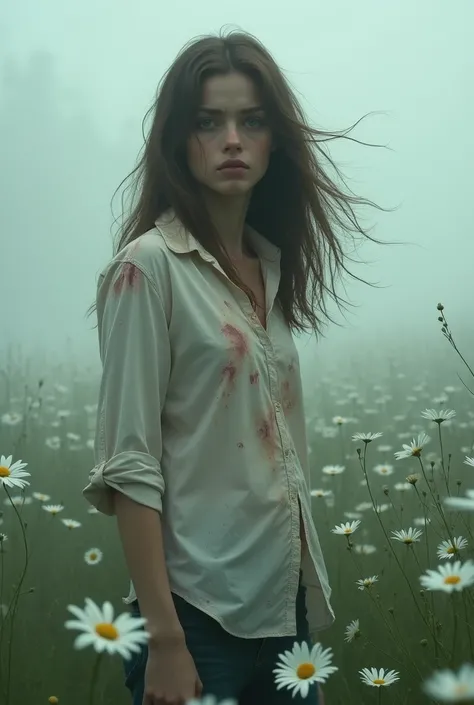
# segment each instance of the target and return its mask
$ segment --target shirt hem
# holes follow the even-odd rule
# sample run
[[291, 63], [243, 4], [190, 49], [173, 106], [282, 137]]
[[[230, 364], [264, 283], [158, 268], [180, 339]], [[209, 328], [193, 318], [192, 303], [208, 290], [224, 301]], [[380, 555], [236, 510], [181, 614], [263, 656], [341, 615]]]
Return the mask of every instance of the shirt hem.
[[176, 589], [172, 589], [171, 592], [184, 599], [187, 603], [200, 610], [212, 618], [228, 633], [236, 637], [247, 639], [277, 637], [281, 637], [296, 636], [296, 634], [292, 633], [260, 631], [251, 635], [247, 633], [237, 633], [228, 628], [223, 620], [214, 614], [204, 605], [195, 600], [189, 598], [184, 594]]

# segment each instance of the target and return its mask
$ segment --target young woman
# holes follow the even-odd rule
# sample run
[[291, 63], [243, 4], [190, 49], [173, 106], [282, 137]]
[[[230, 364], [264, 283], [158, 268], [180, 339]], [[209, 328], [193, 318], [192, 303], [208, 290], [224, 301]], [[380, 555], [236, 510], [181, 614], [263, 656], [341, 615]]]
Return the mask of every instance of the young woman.
[[[218, 699], [233, 698], [244, 705], [286, 705], [304, 702], [287, 690], [276, 690], [273, 671], [278, 655], [298, 641], [314, 641], [318, 632], [333, 622], [328, 579], [311, 511], [310, 478], [299, 362], [291, 332], [310, 328], [319, 334], [325, 313], [325, 293], [340, 301], [334, 290], [334, 273], [344, 266], [344, 252], [333, 225], [365, 234], [353, 216], [351, 203], [371, 203], [342, 193], [322, 169], [320, 139], [336, 136], [309, 128], [291, 90], [271, 55], [256, 39], [242, 32], [196, 39], [181, 51], [166, 75], [153, 109], [153, 123], [136, 174], [140, 187], [138, 201], [123, 228], [115, 256], [100, 274], [96, 299], [102, 367], [94, 466], [83, 495], [101, 512], [116, 516], [132, 586], [126, 602], [147, 619], [148, 647], [125, 664], [127, 684], [135, 705], [175, 704], [210, 693]], [[304, 703], [321, 703], [321, 692], [314, 686]], [[330, 265], [332, 288], [327, 283], [326, 264]]]

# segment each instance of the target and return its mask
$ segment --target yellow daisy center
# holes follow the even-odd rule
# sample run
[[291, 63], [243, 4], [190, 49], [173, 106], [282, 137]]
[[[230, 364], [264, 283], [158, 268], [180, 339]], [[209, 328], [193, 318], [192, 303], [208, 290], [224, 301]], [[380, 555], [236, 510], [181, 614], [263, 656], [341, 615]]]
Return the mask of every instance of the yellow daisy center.
[[95, 630], [97, 634], [103, 638], [110, 640], [115, 640], [118, 638], [119, 634], [117, 630], [113, 624], [109, 623], [100, 623], [95, 626]]
[[91, 560], [95, 560], [97, 559], [97, 555], [96, 553], [92, 553], [89, 555], [89, 559]]
[[387, 468], [383, 467], [382, 469], [381, 467], [381, 472], [384, 473], [388, 472], [387, 471]]
[[50, 696], [47, 701], [53, 705], [57, 705], [57, 704], [59, 701], [57, 697], [55, 696]]
[[9, 468], [8, 468], [4, 466], [0, 466], [0, 477], [7, 477], [11, 475]]
[[416, 447], [412, 449], [412, 455], [417, 457], [420, 456], [422, 449], [423, 448]]
[[376, 679], [372, 682], [377, 685], [381, 685], [385, 684], [385, 680], [383, 679]]
[[450, 575], [452, 576], [448, 576], [444, 579], [444, 583], [453, 585], [458, 584], [461, 580], [460, 576], [456, 575]]
[[408, 544], [412, 543], [413, 541], [414, 540], [410, 537], [405, 537], [404, 540], [405, 543]]
[[314, 675], [316, 671], [315, 666], [311, 663], [303, 663], [298, 666], [297, 671], [296, 671], [298, 678], [303, 679], [307, 679]]
[[352, 533], [352, 529], [349, 527], [347, 528], [345, 528], [344, 531], [345, 534], [349, 534]]
[[468, 693], [468, 688], [466, 684], [460, 684], [455, 687], [454, 692], [456, 696], [460, 696], [467, 695]]
[[446, 552], [450, 554], [452, 554], [456, 553], [456, 548], [452, 546], [450, 546], [450, 547], [446, 549]]

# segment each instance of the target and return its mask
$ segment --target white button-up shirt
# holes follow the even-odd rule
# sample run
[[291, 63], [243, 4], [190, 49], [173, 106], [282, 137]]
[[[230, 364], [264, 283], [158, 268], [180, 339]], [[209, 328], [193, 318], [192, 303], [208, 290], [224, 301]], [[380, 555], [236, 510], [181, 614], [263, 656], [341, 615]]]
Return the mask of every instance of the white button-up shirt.
[[[296, 635], [295, 605], [300, 569], [306, 590], [307, 617], [312, 638], [335, 619], [329, 600], [331, 591], [317, 533], [312, 518], [307, 444], [298, 351], [276, 298], [280, 279], [280, 249], [249, 227], [248, 236], [261, 264], [266, 296], [266, 331], [257, 318], [245, 293], [231, 282], [218, 263], [169, 211], [155, 222], [155, 227], [124, 247], [100, 273], [97, 290], [98, 337], [103, 369], [99, 394], [94, 467], [83, 492], [87, 500], [103, 513], [113, 515], [112, 488], [160, 512], [165, 556], [171, 591], [216, 619], [228, 633], [245, 638]], [[300, 520], [306, 535], [307, 549], [302, 551]], [[137, 598], [131, 583], [127, 603]]]

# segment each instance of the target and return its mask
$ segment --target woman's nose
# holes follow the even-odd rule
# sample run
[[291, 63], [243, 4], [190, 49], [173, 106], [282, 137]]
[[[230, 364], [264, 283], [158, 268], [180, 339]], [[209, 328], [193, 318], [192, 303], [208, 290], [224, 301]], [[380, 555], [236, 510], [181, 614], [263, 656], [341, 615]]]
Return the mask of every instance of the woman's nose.
[[236, 124], [230, 124], [226, 126], [225, 133], [225, 139], [228, 144], [240, 144], [241, 138]]

